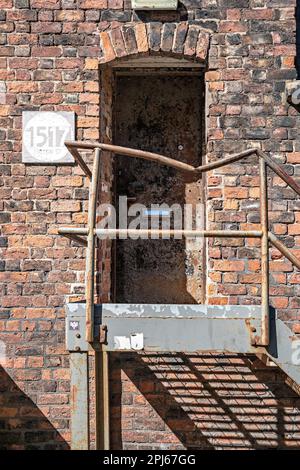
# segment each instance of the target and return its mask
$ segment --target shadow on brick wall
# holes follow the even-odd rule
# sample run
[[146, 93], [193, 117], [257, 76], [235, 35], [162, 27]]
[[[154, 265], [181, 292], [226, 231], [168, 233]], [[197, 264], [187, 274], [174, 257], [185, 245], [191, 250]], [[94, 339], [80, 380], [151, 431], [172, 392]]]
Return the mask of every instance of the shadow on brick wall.
[[0, 365], [0, 450], [28, 450], [35, 449], [66, 450], [70, 448], [68, 444], [31, 399], [19, 388], [5, 370]]
[[289, 387], [285, 383], [285, 377], [275, 368], [266, 367], [256, 358], [231, 355], [196, 355], [174, 354], [161, 355], [149, 354], [123, 354], [112, 354], [111, 364], [112, 448], [117, 449], [253, 449], [265, 449], [272, 448], [283, 449], [300, 448], [300, 397]]

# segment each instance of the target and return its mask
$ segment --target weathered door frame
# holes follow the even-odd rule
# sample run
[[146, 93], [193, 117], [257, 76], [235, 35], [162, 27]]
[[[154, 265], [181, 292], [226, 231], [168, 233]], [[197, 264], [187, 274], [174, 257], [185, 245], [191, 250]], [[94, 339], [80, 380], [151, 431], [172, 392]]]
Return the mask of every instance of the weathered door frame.
[[[112, 107], [112, 141], [115, 142], [117, 118], [115, 112], [115, 102], [117, 90], [117, 78], [121, 76], [147, 76], [151, 75], [158, 76], [200, 76], [202, 81], [201, 88], [198, 93], [202, 93], [202, 102], [203, 108], [201, 111], [201, 134], [200, 138], [201, 142], [201, 156], [205, 155], [206, 151], [205, 147], [206, 139], [206, 121], [205, 116], [206, 112], [205, 85], [204, 74], [205, 68], [203, 63], [192, 62], [185, 59], [158, 56], [150, 57], [140, 57], [113, 64], [111, 70], [113, 92]], [[111, 301], [116, 303], [116, 288], [117, 284], [116, 273], [116, 246], [117, 240], [113, 240], [112, 245], [111, 286]], [[205, 304], [206, 296], [206, 273], [203, 268], [202, 277], [202, 297], [201, 302]], [[202, 200], [205, 201], [206, 195], [206, 174], [202, 174], [201, 186]], [[112, 198], [116, 203], [117, 185], [116, 170], [114, 166], [113, 193]], [[206, 250], [204, 247], [200, 262], [206, 267]], [[206, 213], [204, 219], [206, 225]]]
[[[99, 71], [100, 91], [100, 142], [112, 143], [115, 131], [114, 101], [115, 97], [115, 81], [117, 74], [144, 74], [150, 71], [169, 75], [173, 73], [186, 75], [189, 74], [201, 74], [203, 77], [203, 88], [202, 137], [203, 148], [202, 155], [205, 155], [205, 125], [206, 109], [204, 72], [206, 65], [204, 62], [194, 62], [189, 60], [157, 55], [153, 56], [126, 59], [124, 62], [120, 60], [111, 64], [100, 65]], [[97, 413], [96, 420], [96, 448], [106, 450], [110, 448], [109, 439], [109, 429], [110, 425], [109, 414], [109, 353], [95, 351], [95, 412]], [[115, 261], [115, 253], [116, 239], [112, 245], [111, 258], [111, 292], [110, 301], [114, 303], [116, 294]], [[204, 173], [202, 183], [203, 199], [205, 201], [205, 182], [206, 176]], [[203, 269], [203, 294], [205, 295], [206, 288], [205, 284], [206, 278], [206, 274]], [[206, 267], [206, 249], [204, 249], [202, 260]], [[113, 197], [115, 197], [116, 191], [114, 178], [113, 185]], [[100, 258], [98, 265], [102, 262]]]

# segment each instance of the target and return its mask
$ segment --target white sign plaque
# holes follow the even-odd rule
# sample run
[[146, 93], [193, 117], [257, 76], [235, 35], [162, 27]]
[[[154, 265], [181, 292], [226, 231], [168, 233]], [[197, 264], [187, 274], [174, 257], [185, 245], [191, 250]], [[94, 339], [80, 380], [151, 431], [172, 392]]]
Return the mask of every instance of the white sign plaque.
[[72, 156], [63, 143], [67, 140], [74, 140], [75, 136], [75, 116], [73, 112], [31, 111], [24, 111], [22, 115], [23, 120], [22, 159], [23, 163], [48, 164], [71, 163], [75, 162]]

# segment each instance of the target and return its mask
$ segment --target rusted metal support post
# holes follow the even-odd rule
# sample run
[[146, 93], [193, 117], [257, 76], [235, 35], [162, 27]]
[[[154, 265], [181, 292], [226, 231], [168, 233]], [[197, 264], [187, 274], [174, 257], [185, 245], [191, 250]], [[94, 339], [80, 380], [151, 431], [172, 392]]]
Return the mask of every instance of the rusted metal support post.
[[267, 346], [269, 343], [269, 249], [268, 226], [268, 205], [267, 182], [267, 170], [265, 160], [261, 158], [259, 163], [260, 171], [260, 213], [262, 234], [261, 243], [261, 298], [262, 320], [262, 329], [260, 345]]
[[67, 142], [65, 142], [65, 144], [69, 151], [83, 171], [88, 178], [92, 178], [92, 174], [88, 166], [83, 159], [76, 147], [69, 146]]
[[[94, 160], [90, 185], [88, 215], [87, 255], [86, 266], [86, 338], [89, 343], [94, 342], [94, 294], [95, 272], [95, 244], [96, 236], [95, 232], [97, 203], [98, 197], [98, 186], [100, 175], [100, 148], [95, 148]], [[96, 405], [96, 445], [98, 449], [109, 450], [109, 386], [108, 363], [108, 353], [104, 352], [95, 351], [95, 383]]]
[[95, 377], [96, 383], [95, 387], [96, 391], [96, 444], [97, 450], [110, 450], [110, 435], [109, 402], [109, 353], [105, 351], [97, 351], [95, 354]]
[[103, 391], [103, 450], [110, 450], [110, 421], [109, 417], [110, 415], [109, 410], [110, 412], [109, 405], [109, 353], [105, 351], [102, 351], [102, 369]]
[[299, 196], [300, 194], [300, 187], [296, 180], [292, 177], [278, 164], [274, 161], [268, 155], [263, 152], [257, 149], [257, 153], [261, 159], [264, 159], [266, 163], [282, 180], [286, 182], [288, 186], [292, 188]]
[[96, 210], [98, 194], [98, 184], [100, 169], [100, 150], [98, 147], [95, 151], [92, 173], [92, 177], [90, 183], [89, 195], [88, 218], [87, 252], [86, 257], [86, 338], [89, 343], [93, 342], [94, 336], [94, 296], [95, 266], [95, 234], [96, 214]]

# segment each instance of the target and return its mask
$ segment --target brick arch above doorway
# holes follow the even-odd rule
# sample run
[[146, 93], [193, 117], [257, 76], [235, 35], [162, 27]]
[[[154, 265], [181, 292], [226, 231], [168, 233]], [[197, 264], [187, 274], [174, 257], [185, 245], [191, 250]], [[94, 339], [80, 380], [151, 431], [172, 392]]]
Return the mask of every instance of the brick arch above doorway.
[[169, 23], [158, 23], [154, 22], [146, 23], [138, 22], [119, 26], [108, 31], [101, 31], [100, 36], [101, 53], [100, 58], [100, 64], [108, 63], [128, 57], [155, 55], [183, 58], [198, 62], [205, 62], [208, 54], [210, 36], [210, 32], [195, 24], [187, 22]]

